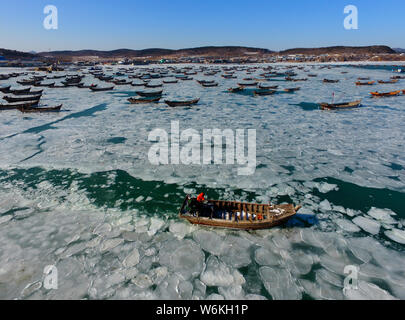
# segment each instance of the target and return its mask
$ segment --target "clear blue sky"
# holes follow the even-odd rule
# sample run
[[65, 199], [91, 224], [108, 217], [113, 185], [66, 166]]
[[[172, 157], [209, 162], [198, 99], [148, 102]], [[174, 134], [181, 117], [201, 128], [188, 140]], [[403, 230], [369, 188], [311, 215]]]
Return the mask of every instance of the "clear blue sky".
[[[156, 47], [173, 49], [211, 45], [236, 45], [260, 47], [276, 50], [298, 47], [313, 47], [335, 45], [366, 45], [383, 44], [395, 47], [405, 47], [405, 0], [399, 0], [259, 0], [85, 0], [2, 0], [0, 4], [0, 47], [25, 51], [68, 50], [90, 49], [109, 50], [121, 48], [139, 49]], [[359, 30], [346, 31], [343, 27], [344, 7], [350, 4], [357, 5], [359, 12]], [[49, 4], [55, 5], [58, 9], [59, 17], [59, 29], [50, 31], [43, 28], [44, 7]]]

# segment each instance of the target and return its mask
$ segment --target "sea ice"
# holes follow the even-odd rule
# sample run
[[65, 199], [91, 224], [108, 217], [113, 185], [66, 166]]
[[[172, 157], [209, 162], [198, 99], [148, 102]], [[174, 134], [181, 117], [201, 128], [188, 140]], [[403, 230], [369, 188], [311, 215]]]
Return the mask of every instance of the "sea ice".
[[368, 213], [367, 214], [372, 217], [376, 220], [383, 222], [387, 224], [394, 224], [397, 222], [391, 217], [396, 215], [394, 212], [388, 209], [381, 209], [373, 207], [368, 211]]
[[138, 249], [135, 248], [123, 261], [123, 264], [125, 268], [128, 268], [133, 267], [139, 263], [140, 259], [140, 255]]
[[365, 231], [369, 233], [374, 235], [378, 234], [381, 226], [380, 223], [379, 223], [374, 220], [360, 216], [353, 218], [353, 222]]
[[356, 232], [360, 231], [360, 228], [354, 224], [349, 221], [345, 219], [336, 219], [335, 222], [339, 227], [345, 231], [350, 232]]
[[259, 273], [265, 287], [268, 292], [274, 300], [300, 300], [301, 298], [302, 290], [295, 282], [292, 278], [291, 274], [287, 270], [279, 268], [275, 269], [266, 266], [259, 269]]
[[178, 239], [182, 239], [192, 231], [192, 226], [183, 222], [178, 222], [172, 221], [170, 224], [169, 229]]
[[193, 233], [193, 237], [196, 242], [200, 245], [202, 249], [214, 255], [219, 255], [223, 253], [227, 248], [223, 241], [223, 238], [216, 233], [216, 232], [204, 230], [198, 230]]
[[112, 239], [108, 239], [104, 241], [101, 245], [100, 250], [102, 252], [108, 251], [116, 247], [124, 242], [124, 239], [120, 238], [114, 238]]
[[384, 232], [387, 237], [394, 241], [398, 243], [405, 244], [405, 230], [393, 229]]
[[346, 297], [351, 300], [397, 300], [391, 294], [374, 284], [359, 280], [358, 283], [358, 289], [352, 288], [345, 288], [343, 292]]
[[205, 269], [202, 273], [200, 277], [201, 281], [208, 286], [221, 286], [223, 287], [232, 285], [234, 282], [234, 278], [229, 267], [222, 262], [214, 256], [210, 256], [207, 261]]
[[11, 215], [3, 215], [5, 216], [1, 216], [0, 219], [0, 225], [5, 223], [11, 220], [13, 216]]
[[279, 255], [272, 252], [264, 248], [260, 248], [255, 251], [255, 260], [259, 265], [266, 266], [276, 266], [280, 264], [280, 260], [281, 258]]
[[179, 273], [184, 280], [187, 280], [194, 277], [198, 276], [201, 272], [203, 268], [205, 258], [204, 254], [198, 245], [194, 242], [190, 240], [185, 240], [181, 241], [177, 240], [172, 240], [165, 243], [159, 251], [159, 260], [160, 264], [167, 267], [170, 271]]

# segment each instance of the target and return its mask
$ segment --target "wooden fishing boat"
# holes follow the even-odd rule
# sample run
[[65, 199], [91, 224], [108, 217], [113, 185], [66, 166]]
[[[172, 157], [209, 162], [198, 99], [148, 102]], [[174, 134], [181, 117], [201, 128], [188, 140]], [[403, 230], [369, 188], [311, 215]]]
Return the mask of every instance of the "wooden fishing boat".
[[147, 88], [158, 88], [164, 86], [161, 84], [153, 84], [147, 83], [143, 85]]
[[214, 227], [249, 230], [266, 229], [283, 224], [296, 214], [301, 207], [290, 204], [273, 205], [269, 204], [262, 204], [246, 203], [234, 201], [208, 200], [202, 204], [198, 203], [196, 199], [186, 196], [179, 211], [179, 218], [184, 219], [193, 224]]
[[89, 88], [87, 89], [94, 88], [95, 88], [99, 85], [95, 84], [89, 85], [85, 85], [81, 83], [76, 86], [79, 88]]
[[278, 88], [279, 87], [278, 85], [272, 86], [267, 86], [259, 85], [258, 87], [259, 89], [270, 90], [274, 90]]
[[25, 85], [33, 85], [39, 82], [40, 82], [40, 81], [33, 79], [35, 80], [29, 79], [24, 79], [17, 81], [18, 84]]
[[138, 87], [144, 87], [145, 85], [145, 83], [131, 83], [131, 86]]
[[54, 107], [19, 107], [18, 110], [25, 113], [32, 112], [30, 113], [35, 112], [39, 113], [42, 112], [59, 112], [62, 106], [62, 104]]
[[405, 79], [405, 76], [393, 76], [390, 78], [395, 80], [396, 78], [397, 80], [401, 79]]
[[158, 98], [146, 99], [148, 98], [139, 99], [133, 98], [129, 98], [128, 101], [132, 104], [136, 104], [151, 103], [155, 103], [160, 101], [161, 97], [156, 97]]
[[284, 91], [290, 93], [300, 90], [300, 87], [295, 87], [297, 88], [285, 88]]
[[218, 85], [218, 83], [208, 83], [204, 82], [200, 84], [204, 87], [217, 87]]
[[340, 109], [355, 108], [360, 106], [361, 104], [361, 100], [357, 100], [357, 101], [342, 103], [331, 104], [327, 103], [320, 103], [320, 106], [322, 110], [333, 110]]
[[26, 108], [36, 106], [38, 105], [39, 101], [29, 101], [21, 103], [5, 104], [6, 105], [0, 104], [0, 110], [7, 110], [16, 109], [24, 107]]
[[371, 95], [375, 97], [383, 97], [396, 96], [400, 94], [401, 92], [401, 90], [396, 90], [398, 91], [387, 92], [383, 93], [377, 92], [370, 92]]
[[30, 92], [31, 88], [30, 86], [29, 88], [19, 89], [9, 89], [9, 90], [8, 94], [9, 93], [16, 95], [20, 94], [20, 93], [24, 94], [25, 93], [30, 93], [32, 95]]
[[53, 87], [55, 84], [55, 82], [49, 83], [42, 83], [38, 82], [38, 83], [33, 84], [33, 86], [38, 87]]
[[30, 96], [22, 96], [16, 97], [4, 96], [3, 99], [10, 103], [15, 102], [35, 101], [39, 101], [42, 95], [43, 94], [38, 94], [40, 95]]
[[135, 93], [140, 96], [143, 97], [157, 97], [162, 95], [163, 91], [164, 90], [160, 90], [160, 91], [153, 92], [149, 92], [137, 91]]
[[275, 94], [276, 90], [255, 90], [254, 93], [254, 95], [260, 96], [264, 96], [271, 95]]
[[378, 80], [379, 85], [380, 84], [394, 84], [398, 82], [398, 79], [393, 79], [388, 81]]
[[249, 82], [247, 83], [238, 83], [238, 85], [242, 87], [251, 86], [257, 86], [258, 82]]
[[0, 91], [4, 93], [10, 93], [10, 91], [11, 85], [3, 87], [0, 87]]
[[178, 80], [163, 80], [163, 83], [166, 84], [173, 84], [178, 83]]
[[94, 92], [107, 91], [113, 90], [114, 88], [114, 86], [110, 87], [103, 87], [105, 88], [99, 87], [91, 87], [90, 90]]
[[326, 83], [337, 83], [341, 80], [335, 80], [327, 79], [323, 79], [323, 82]]
[[373, 85], [375, 84], [375, 81], [371, 81], [365, 82], [357, 81], [359, 82], [356, 82], [357, 87], [358, 86]]
[[235, 93], [241, 92], [245, 90], [244, 89], [243, 87], [237, 87], [235, 88], [230, 88], [229, 87], [228, 92]]
[[198, 97], [197, 99], [185, 101], [173, 101], [165, 100], [165, 103], [171, 107], [175, 107], [188, 106], [194, 105], [198, 103], [200, 99]]
[[41, 89], [42, 90], [32, 91], [17, 92], [14, 90], [10, 90], [12, 91], [11, 93], [17, 96], [21, 96], [38, 95], [42, 94], [43, 90]]

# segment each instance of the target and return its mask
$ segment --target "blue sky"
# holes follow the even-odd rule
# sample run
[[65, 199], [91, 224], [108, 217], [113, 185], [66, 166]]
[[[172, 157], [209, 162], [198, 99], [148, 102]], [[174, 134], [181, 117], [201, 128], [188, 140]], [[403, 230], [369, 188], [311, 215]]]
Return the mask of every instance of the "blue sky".
[[[46, 0], [2, 0], [0, 6], [0, 47], [25, 51], [68, 50], [90, 49], [109, 50], [123, 48], [137, 49], [150, 48], [169, 48], [173, 49], [211, 45], [235, 45], [259, 47], [278, 50], [296, 47], [312, 47], [336, 45], [365, 45], [384, 44], [393, 47], [405, 47], [405, 0], [289, 0], [169, 0]], [[359, 13], [359, 29], [347, 31], [343, 28], [344, 8], [348, 4], [357, 5]], [[43, 10], [48, 3], [58, 7], [59, 30], [45, 30], [43, 26], [44, 15]]]

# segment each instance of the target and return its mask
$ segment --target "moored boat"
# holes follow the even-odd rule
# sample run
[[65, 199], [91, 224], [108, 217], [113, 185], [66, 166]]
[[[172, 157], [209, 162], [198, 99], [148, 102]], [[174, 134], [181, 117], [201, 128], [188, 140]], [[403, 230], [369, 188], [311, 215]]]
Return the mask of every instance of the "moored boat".
[[43, 94], [38, 94], [40, 95], [30, 96], [20, 96], [16, 97], [4, 96], [3, 99], [10, 103], [15, 102], [35, 101], [39, 101], [42, 95]]
[[107, 91], [113, 90], [114, 88], [114, 86], [110, 87], [91, 87], [90, 90], [94, 92]]
[[371, 81], [365, 82], [357, 81], [356, 84], [358, 86], [373, 85], [375, 84], [375, 81]]
[[398, 91], [387, 92], [383, 93], [379, 92], [370, 92], [371, 95], [375, 97], [383, 97], [396, 96], [400, 94], [401, 92], [401, 90], [396, 90]]
[[198, 103], [200, 99], [199, 98], [195, 99], [186, 101], [175, 101], [165, 100], [165, 103], [171, 107], [189, 106], [194, 105]]
[[45, 112], [59, 112], [62, 106], [62, 104], [57, 106], [51, 107], [18, 107], [17, 109], [22, 112], [26, 113], [31, 112], [38, 112], [36, 113]]
[[322, 110], [334, 110], [339, 109], [354, 108], [359, 107], [361, 104], [361, 100], [357, 100], [357, 101], [341, 103], [331, 103], [333, 104], [325, 103], [320, 103], [320, 106]]
[[160, 101], [161, 97], [156, 97], [158, 98], [153, 98], [149, 99], [145, 98], [139, 99], [133, 98], [129, 98], [128, 101], [132, 104], [136, 104], [151, 103], [155, 103]]
[[142, 97], [157, 97], [162, 95], [163, 91], [164, 90], [159, 90], [161, 91], [150, 92], [140, 91], [136, 91], [135, 93]]

